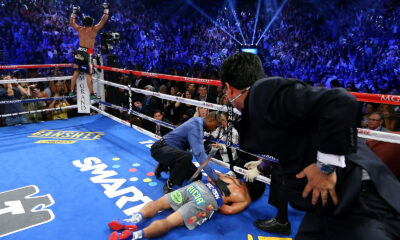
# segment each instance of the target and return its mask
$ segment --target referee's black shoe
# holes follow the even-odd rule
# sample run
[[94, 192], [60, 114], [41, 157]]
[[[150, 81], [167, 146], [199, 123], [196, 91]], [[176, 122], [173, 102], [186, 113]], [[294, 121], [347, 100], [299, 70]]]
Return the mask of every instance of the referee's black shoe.
[[172, 192], [174, 185], [174, 183], [173, 183], [168, 179], [164, 185], [163, 188], [163, 193], [166, 194]]
[[254, 224], [258, 229], [271, 233], [276, 233], [284, 235], [290, 235], [291, 233], [291, 226], [289, 221], [285, 223], [280, 223], [275, 219], [277, 218], [272, 218], [267, 220], [263, 220], [257, 219], [254, 223]]

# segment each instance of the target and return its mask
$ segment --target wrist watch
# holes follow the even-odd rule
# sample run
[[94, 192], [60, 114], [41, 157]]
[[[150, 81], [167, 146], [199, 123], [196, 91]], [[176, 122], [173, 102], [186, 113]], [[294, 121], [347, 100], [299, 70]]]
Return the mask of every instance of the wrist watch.
[[321, 163], [323, 162], [317, 161], [316, 164], [321, 172], [327, 175], [331, 174], [334, 170], [335, 172], [336, 167], [332, 165]]

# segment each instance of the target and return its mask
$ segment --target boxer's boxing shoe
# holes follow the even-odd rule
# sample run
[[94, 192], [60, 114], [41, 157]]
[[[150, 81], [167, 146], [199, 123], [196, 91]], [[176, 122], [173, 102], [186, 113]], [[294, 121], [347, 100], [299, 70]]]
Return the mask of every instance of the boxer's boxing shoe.
[[267, 220], [263, 220], [257, 219], [254, 223], [254, 224], [258, 229], [271, 233], [276, 233], [284, 235], [290, 235], [291, 233], [291, 227], [290, 222], [283, 223], [283, 224], [278, 222], [276, 219], [277, 218], [272, 218]]
[[130, 219], [123, 219], [121, 220], [115, 220], [111, 222], [108, 223], [109, 228], [115, 231], [125, 230], [136, 231], [137, 229], [136, 222]]
[[109, 239], [110, 240], [128, 240], [132, 239], [133, 235], [129, 230], [125, 230], [121, 233], [119, 233], [115, 231], [110, 234]]
[[97, 100], [102, 99], [94, 93], [92, 94], [90, 94], [90, 100]]

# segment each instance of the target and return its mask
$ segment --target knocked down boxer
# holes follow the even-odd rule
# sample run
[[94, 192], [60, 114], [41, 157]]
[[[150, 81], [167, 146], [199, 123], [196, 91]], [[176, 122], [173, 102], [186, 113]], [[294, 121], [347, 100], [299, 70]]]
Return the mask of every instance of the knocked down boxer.
[[[223, 214], [235, 214], [242, 211], [248, 207], [250, 203], [260, 197], [263, 193], [251, 196], [246, 184], [239, 180], [230, 176], [217, 173], [220, 178], [227, 183], [231, 194], [229, 197], [223, 196], [209, 177], [205, 182], [199, 180], [165, 195], [157, 200], [148, 203], [137, 213], [133, 214], [131, 219], [111, 221], [108, 225], [114, 232], [110, 235], [109, 240], [130, 239], [137, 239], [157, 237], [165, 234], [175, 227], [184, 225], [191, 230], [202, 224], [211, 217], [216, 210]], [[154, 221], [142, 230], [137, 230], [137, 224], [141, 222], [144, 218], [152, 218], [161, 210], [171, 209], [176, 210], [166, 218], [161, 220]], [[119, 230], [124, 230], [121, 234], [118, 233]]]

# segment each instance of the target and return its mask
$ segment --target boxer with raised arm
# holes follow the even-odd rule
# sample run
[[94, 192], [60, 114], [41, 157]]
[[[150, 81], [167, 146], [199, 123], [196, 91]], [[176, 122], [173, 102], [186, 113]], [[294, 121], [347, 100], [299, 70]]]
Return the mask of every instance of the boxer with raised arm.
[[94, 19], [89, 16], [85, 17], [82, 22], [84, 26], [80, 26], [75, 22], [76, 17], [80, 10], [80, 7], [74, 7], [71, 15], [70, 22], [71, 27], [78, 32], [79, 38], [79, 47], [74, 56], [74, 73], [72, 77], [71, 84], [71, 91], [69, 95], [72, 96], [76, 95], [74, 91], [77, 79], [79, 75], [80, 71], [85, 72], [86, 77], [91, 99], [97, 98], [94, 93], [92, 81], [93, 68], [92, 57], [94, 53], [95, 39], [98, 32], [102, 29], [108, 18], [109, 8], [109, 3], [103, 3], [104, 13], [100, 22], [96, 25], [94, 25]]

